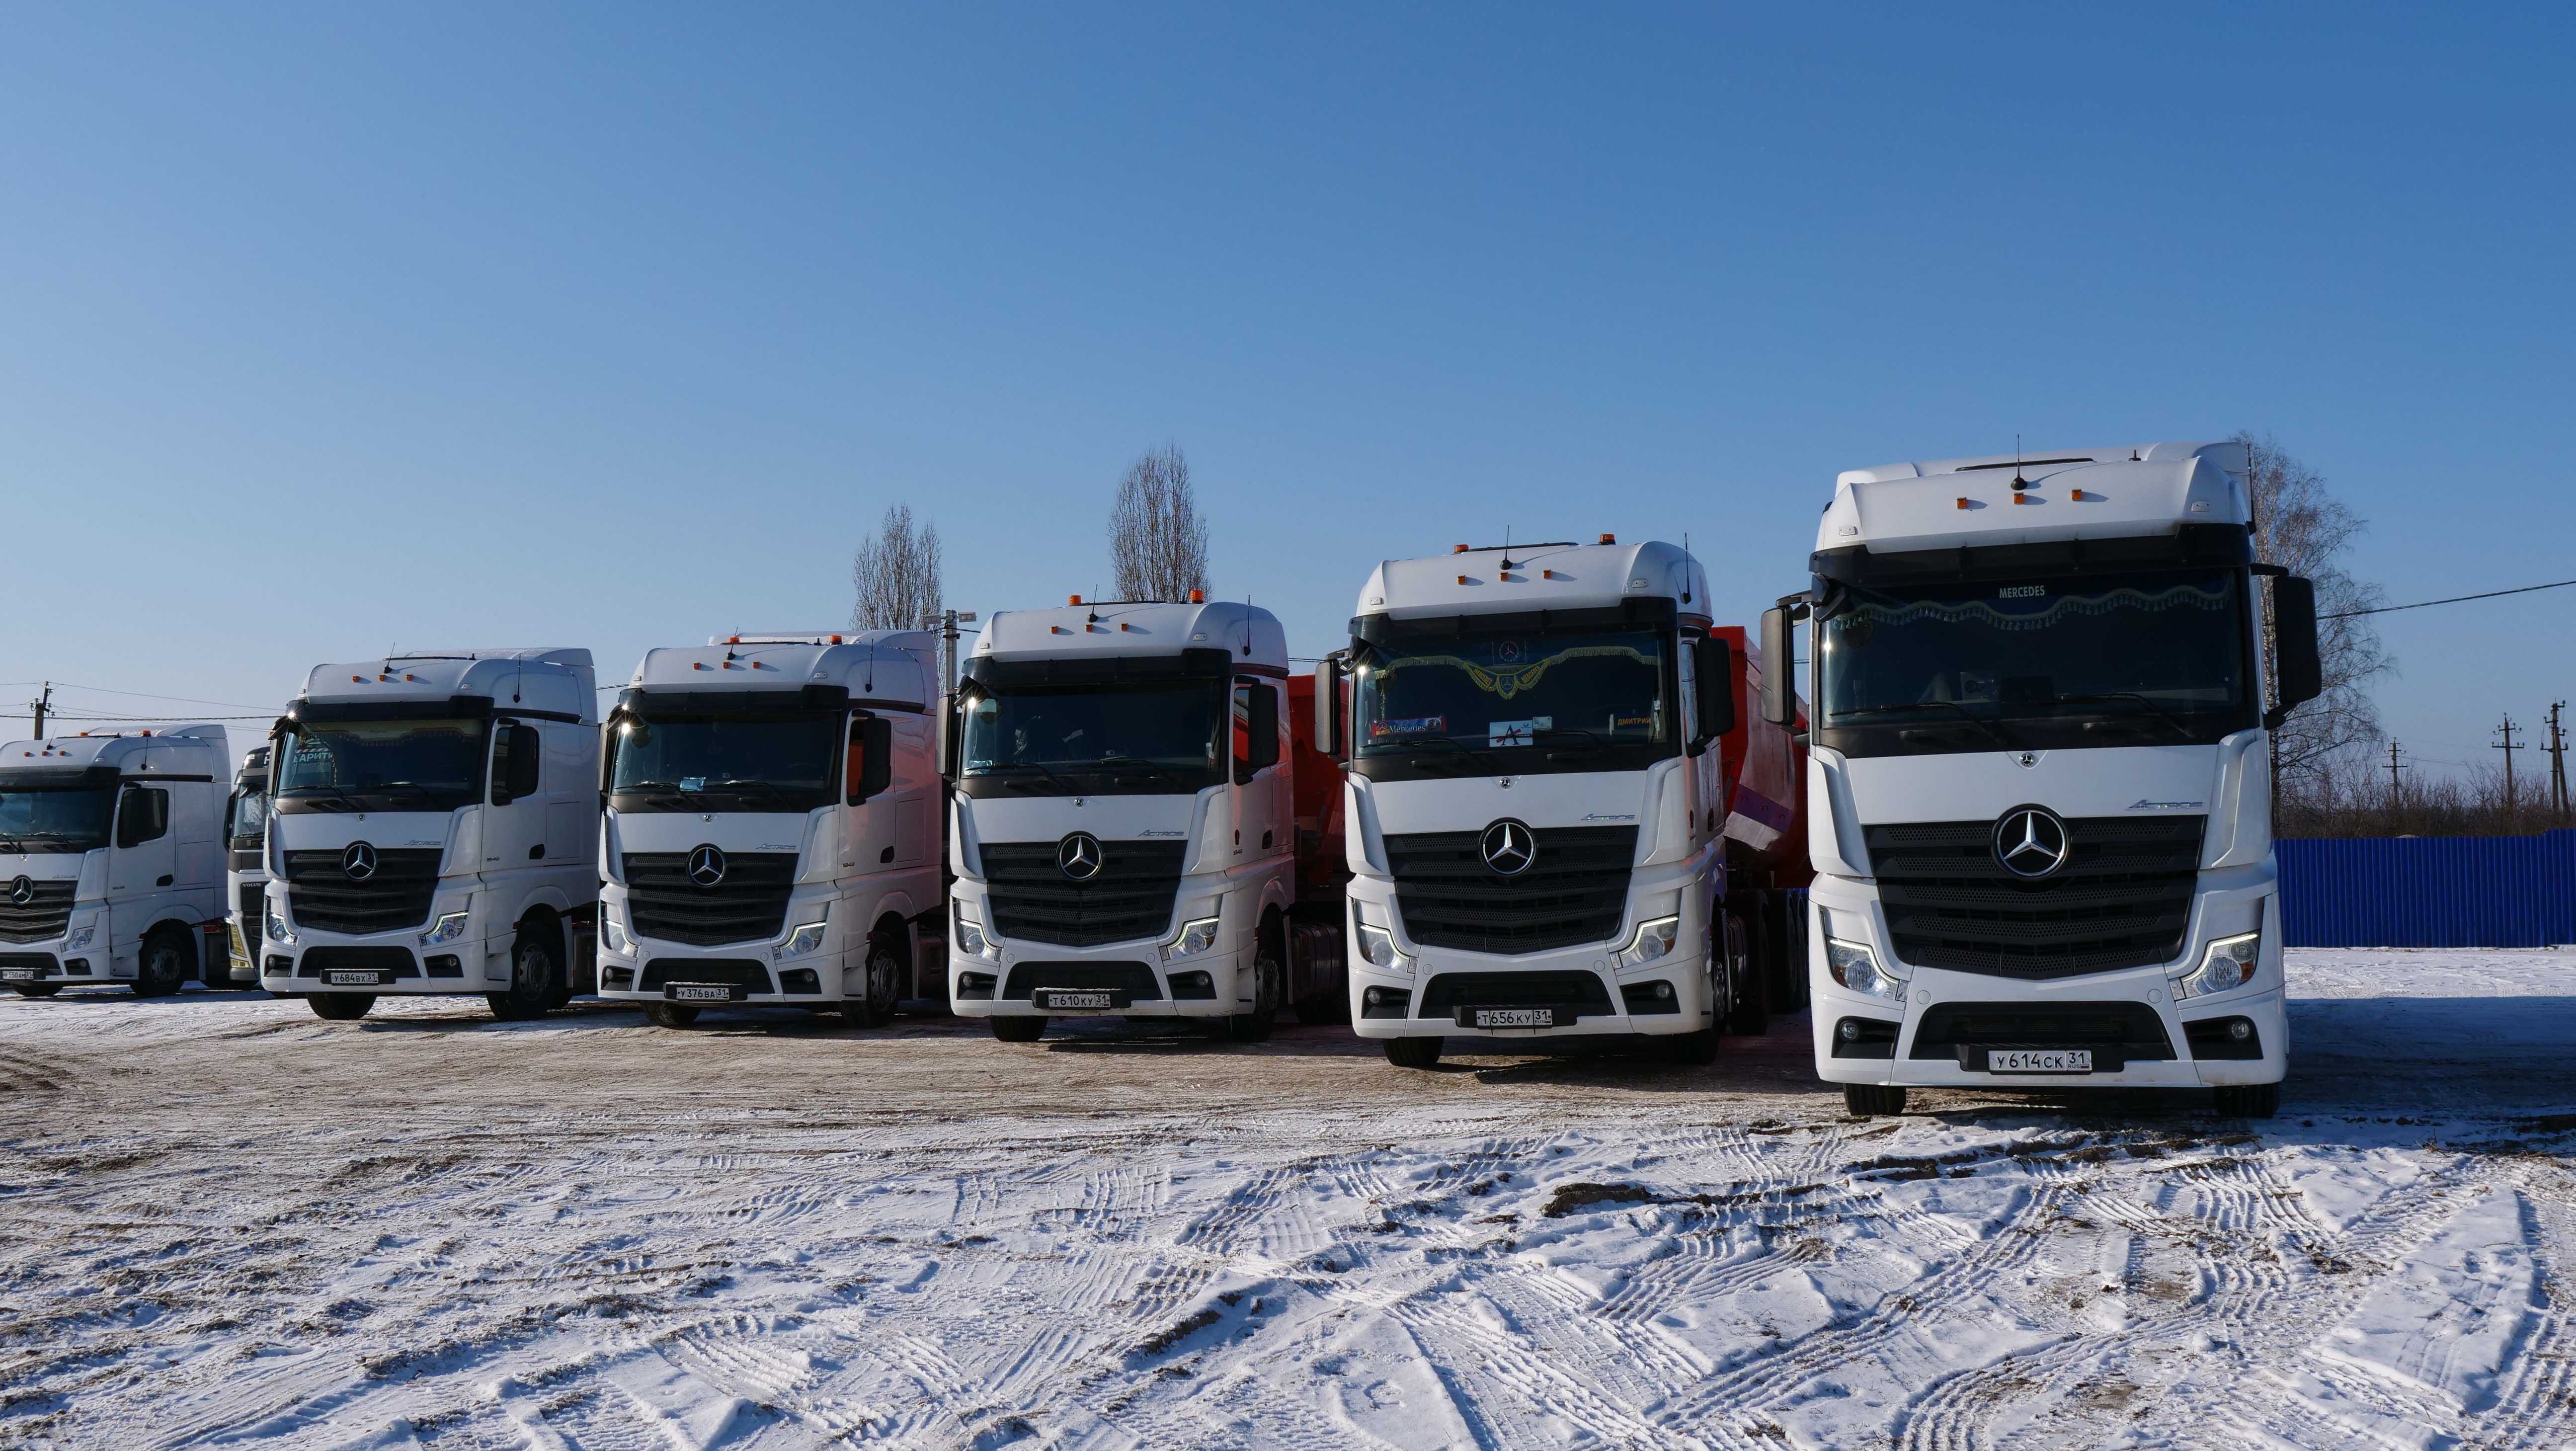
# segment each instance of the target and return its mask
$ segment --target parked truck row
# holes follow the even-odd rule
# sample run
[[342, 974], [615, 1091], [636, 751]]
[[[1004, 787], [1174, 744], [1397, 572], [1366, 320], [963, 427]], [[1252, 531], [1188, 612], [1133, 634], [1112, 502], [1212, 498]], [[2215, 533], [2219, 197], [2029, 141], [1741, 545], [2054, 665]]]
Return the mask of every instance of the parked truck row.
[[236, 776], [220, 726], [13, 743], [0, 758], [0, 981], [34, 997], [89, 983], [255, 985], [348, 1020], [385, 995], [480, 995], [499, 1017], [530, 1017], [594, 992], [684, 1029], [709, 1005], [829, 1011], [871, 1028], [921, 1000], [1028, 1043], [1063, 1018], [1187, 1019], [1236, 1042], [1266, 1038], [1281, 1014], [1348, 1025], [1402, 1067], [1430, 1068], [1457, 1038], [1508, 1046], [1616, 1034], [1686, 1064], [1810, 1001], [1815, 1065], [1859, 1113], [1902, 1112], [1911, 1086], [2210, 1086], [2228, 1112], [2271, 1113], [2287, 1054], [2269, 817], [2267, 733], [2318, 688], [2312, 592], [2252, 553], [2254, 517], [2237, 444], [1904, 463], [1840, 476], [1802, 589], [1765, 614], [1757, 637], [1714, 620], [1705, 567], [1669, 543], [1541, 543], [1382, 562], [1363, 585], [1343, 645], [1300, 672], [1278, 619], [1244, 602], [1092, 601], [991, 615], [951, 687], [928, 632], [735, 635], [649, 653], [604, 703], [584, 649], [434, 651], [319, 666]]

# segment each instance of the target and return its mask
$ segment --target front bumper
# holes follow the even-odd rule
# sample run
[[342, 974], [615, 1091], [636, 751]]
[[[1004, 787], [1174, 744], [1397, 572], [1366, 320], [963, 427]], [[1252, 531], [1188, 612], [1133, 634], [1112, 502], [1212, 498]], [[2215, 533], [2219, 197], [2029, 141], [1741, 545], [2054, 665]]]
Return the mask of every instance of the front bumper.
[[[1683, 934], [1672, 953], [1634, 966], [1622, 964], [1618, 942], [1593, 943], [1549, 951], [1506, 956], [1424, 946], [1397, 938], [1404, 959], [1395, 967], [1374, 965], [1361, 954], [1359, 926], [1363, 901], [1376, 922], [1400, 922], [1390, 885], [1364, 878], [1350, 884], [1351, 918], [1345, 922], [1352, 1028], [1367, 1039], [1467, 1036], [1512, 1043], [1610, 1035], [1672, 1036], [1698, 1032], [1715, 1023], [1715, 993], [1704, 930], [1685, 912]], [[1552, 984], [1578, 986], [1589, 1005], [1567, 1005], [1571, 1019], [1551, 1027], [1476, 1027], [1477, 1007], [1510, 1007], [1539, 994], [1515, 990], [1510, 980], [1518, 977], [1535, 986], [1543, 976]]]
[[508, 949], [516, 939], [507, 935], [494, 942], [471, 934], [424, 947], [418, 927], [378, 934], [352, 936], [299, 928], [295, 943], [279, 943], [263, 934], [254, 941], [260, 955], [258, 985], [272, 992], [301, 995], [342, 992], [382, 995], [478, 995], [506, 990], [509, 979]]
[[75, 908], [59, 935], [49, 939], [22, 943], [0, 941], [0, 986], [79, 986], [131, 982], [136, 974], [131, 951], [119, 972], [111, 951], [112, 921], [110, 908], [94, 905]]

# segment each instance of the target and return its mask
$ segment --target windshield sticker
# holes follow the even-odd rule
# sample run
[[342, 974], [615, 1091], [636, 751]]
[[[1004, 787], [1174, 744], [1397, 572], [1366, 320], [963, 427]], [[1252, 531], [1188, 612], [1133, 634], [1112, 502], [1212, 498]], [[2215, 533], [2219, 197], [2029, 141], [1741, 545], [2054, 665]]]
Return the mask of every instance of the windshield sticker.
[[1551, 715], [1515, 721], [1499, 721], [1488, 723], [1488, 748], [1533, 745], [1536, 732], [1554, 729]]
[[[1597, 644], [1570, 647], [1527, 664], [1519, 664], [1520, 646], [1513, 641], [1496, 648], [1497, 667], [1489, 667], [1453, 654], [1404, 657], [1389, 662], [1385, 669], [1390, 673], [1411, 665], [1445, 665], [1461, 670], [1478, 690], [1509, 700], [1525, 690], [1534, 688], [1556, 664], [1586, 658], [1621, 658], [1652, 667], [1659, 663], [1656, 655], [1625, 644]], [[1512, 660], [1502, 659], [1505, 647], [1512, 651]]]
[[[2097, 616], [2130, 609], [2152, 613], [2181, 608], [2218, 612], [2234, 607], [2229, 585], [2222, 583], [2206, 588], [2186, 583], [2153, 592], [2131, 586], [2118, 587], [2096, 595], [2064, 595], [2035, 612], [2007, 613], [1989, 600], [1919, 600], [1896, 604], [1862, 601], [1853, 612], [1832, 622], [1838, 634], [1855, 635], [1848, 643], [1863, 644], [1874, 625], [1896, 626], [1928, 620], [1946, 623], [1975, 623], [2010, 632], [2048, 628], [2072, 616]], [[2002, 591], [2004, 598], [2014, 597], [2014, 590]]]
[[1998, 589], [1997, 597], [2003, 599], [2036, 598], [2045, 598], [2047, 592], [2045, 586], [2035, 585], [2005, 586]]
[[1370, 734], [1372, 740], [1383, 740], [1417, 736], [1447, 734], [1446, 716], [1423, 717], [1376, 721], [1371, 723]]

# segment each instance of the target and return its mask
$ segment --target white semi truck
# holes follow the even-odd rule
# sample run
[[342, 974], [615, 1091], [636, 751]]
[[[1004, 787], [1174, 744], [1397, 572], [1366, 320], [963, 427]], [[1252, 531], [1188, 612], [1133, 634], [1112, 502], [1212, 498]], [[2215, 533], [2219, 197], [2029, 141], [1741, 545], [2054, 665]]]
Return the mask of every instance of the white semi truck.
[[534, 1018], [591, 989], [597, 902], [599, 740], [592, 660], [587, 649], [550, 648], [404, 654], [317, 667], [275, 728], [260, 982], [273, 993], [302, 997], [324, 1019], [358, 1019], [383, 995], [481, 995], [500, 1018]]
[[1238, 602], [1081, 602], [1063, 608], [999, 613], [987, 621], [960, 683], [953, 761], [951, 996], [957, 1013], [987, 1018], [998, 1039], [1035, 1042], [1055, 1017], [1198, 1020], [1239, 1041], [1265, 1039], [1289, 996], [1289, 914], [1296, 901], [1298, 832], [1287, 751], [1286, 640], [1270, 613]]
[[260, 977], [257, 944], [261, 935], [267, 884], [265, 840], [267, 826], [270, 747], [262, 746], [249, 750], [225, 805], [223, 831], [228, 866], [225, 896], [231, 946], [229, 984], [255, 988]]
[[[1796, 619], [1812, 620], [1811, 821], [1815, 1064], [1857, 1113], [1902, 1113], [1909, 1088], [2214, 1087], [2220, 1112], [2267, 1116], [2276, 1109], [2287, 1056], [2276, 874], [2270, 830], [2268, 732], [2320, 687], [2312, 587], [2254, 558], [2244, 449], [2233, 443], [2163, 445], [1906, 463], [1842, 473], [1820, 525], [1810, 589], [1765, 616], [1768, 652], [1784, 657]], [[2265, 660], [2260, 580], [2268, 574], [2276, 656]], [[1786, 722], [1791, 704], [1769, 691], [1765, 715]]]
[[92, 734], [13, 742], [0, 749], [0, 982], [29, 997], [53, 996], [66, 986], [128, 984], [137, 997], [170, 996], [193, 978], [218, 988], [226, 976], [223, 842], [219, 833], [231, 762], [223, 727], [209, 724], [130, 734]]
[[[1347, 659], [1352, 707], [1348, 737], [1346, 807], [1352, 1024], [1401, 1067], [1430, 1068], [1453, 1035], [1528, 1046], [1576, 1036], [1641, 1035], [1679, 1062], [1708, 1062], [1729, 1019], [1759, 1014], [1748, 904], [1731, 901], [1726, 842], [1732, 833], [1766, 848], [1780, 831], [1730, 809], [1721, 740], [1735, 727], [1744, 663], [1711, 634], [1706, 574], [1684, 550], [1661, 542], [1622, 546], [1605, 534], [1597, 545], [1538, 544], [1381, 563], [1360, 593]], [[1339, 699], [1343, 660], [1326, 661], [1316, 698]]]
[[[607, 743], [601, 996], [639, 1001], [658, 1026], [688, 1027], [708, 1005], [771, 1005], [837, 1012], [859, 1026], [883, 1026], [904, 999], [939, 995], [945, 965], [922, 942], [937, 935], [942, 898], [939, 849], [943, 799], [934, 732], [936, 637], [925, 632], [720, 636], [704, 647], [648, 651], [610, 716]], [[916, 983], [916, 964], [926, 964], [926, 993]]]

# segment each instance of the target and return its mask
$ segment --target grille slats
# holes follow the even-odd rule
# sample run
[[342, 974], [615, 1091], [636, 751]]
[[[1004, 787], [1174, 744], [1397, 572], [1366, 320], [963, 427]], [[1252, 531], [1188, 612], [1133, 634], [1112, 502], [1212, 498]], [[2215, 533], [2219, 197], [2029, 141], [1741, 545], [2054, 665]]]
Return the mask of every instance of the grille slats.
[[1088, 963], [1032, 961], [1013, 965], [1001, 995], [1005, 1000], [1027, 1000], [1040, 988], [1128, 991], [1132, 1002], [1160, 1001], [1163, 996], [1151, 967], [1143, 962]]
[[1170, 930], [1186, 847], [1183, 841], [1102, 841], [1102, 867], [1092, 878], [1078, 882], [1065, 876], [1057, 864], [1057, 842], [985, 843], [979, 848], [995, 927], [1003, 938], [1083, 947], [1161, 937]]
[[2065, 866], [2038, 882], [2015, 877], [1995, 860], [1992, 821], [1876, 825], [1865, 828], [1867, 848], [1898, 958], [1906, 963], [2024, 979], [2051, 979], [2165, 963], [2181, 952], [2196, 882], [2205, 816], [2068, 819], [2069, 854]]
[[315, 946], [303, 954], [297, 965], [296, 976], [320, 977], [334, 970], [347, 971], [358, 970], [384, 972], [398, 978], [420, 976], [413, 954], [405, 948], [393, 946], [326, 946]]
[[689, 853], [676, 853], [627, 853], [623, 859], [631, 924], [638, 935], [645, 938], [704, 946], [767, 940], [782, 932], [796, 873], [797, 856], [793, 853], [728, 853], [724, 878], [713, 887], [700, 887], [687, 874]]
[[1447, 1017], [1458, 1007], [1517, 1007], [1562, 1006], [1575, 1008], [1576, 1016], [1609, 1016], [1615, 1011], [1603, 978], [1592, 972], [1576, 970], [1475, 973], [1446, 973], [1433, 976], [1422, 990], [1421, 1017]]
[[378, 848], [376, 872], [364, 880], [351, 880], [342, 868], [343, 852], [339, 849], [290, 851], [283, 854], [291, 914], [296, 926], [352, 935], [363, 935], [424, 926], [437, 886], [441, 848]]
[[768, 969], [759, 961], [734, 959], [655, 958], [643, 970], [639, 991], [659, 992], [675, 983], [729, 985], [747, 993], [766, 994], [773, 991]]
[[1385, 843], [1404, 927], [1411, 940], [1426, 945], [1505, 955], [1518, 955], [1610, 939], [1622, 924], [1638, 832], [1635, 826], [1532, 828], [1536, 854], [1530, 868], [1508, 878], [1486, 867], [1478, 848], [1485, 830], [1387, 835]]
[[23, 906], [10, 900], [8, 880], [0, 880], [0, 941], [29, 942], [50, 940], [61, 936], [66, 929], [73, 905], [76, 883], [72, 881], [31, 882], [32, 899]]
[[1916, 1059], [1952, 1058], [1963, 1049], [2008, 1048], [2084, 1048], [2096, 1051], [2097, 1067], [2108, 1067], [2103, 1055], [2120, 1060], [2171, 1060], [2173, 1048], [2154, 1009], [2137, 1002], [2077, 1002], [2061, 1004], [1997, 1003], [1937, 1004], [1925, 1010], [1909, 1056]]

